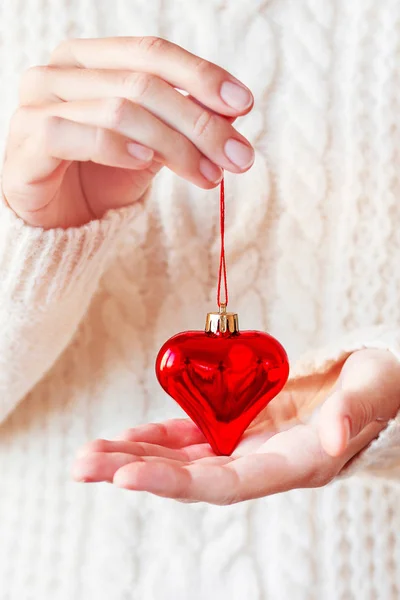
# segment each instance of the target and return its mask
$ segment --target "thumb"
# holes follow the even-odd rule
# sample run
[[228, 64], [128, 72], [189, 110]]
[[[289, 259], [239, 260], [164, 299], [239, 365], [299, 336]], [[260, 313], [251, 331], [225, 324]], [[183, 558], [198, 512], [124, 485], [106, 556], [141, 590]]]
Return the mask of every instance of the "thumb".
[[372, 349], [365, 349], [353, 353], [345, 362], [332, 394], [327, 398], [320, 410], [318, 417], [318, 431], [322, 447], [330, 456], [339, 456], [344, 453], [351, 439], [355, 437], [371, 423], [378, 421], [384, 426], [389, 420], [395, 416], [400, 407], [400, 363], [393, 354], [386, 350]]

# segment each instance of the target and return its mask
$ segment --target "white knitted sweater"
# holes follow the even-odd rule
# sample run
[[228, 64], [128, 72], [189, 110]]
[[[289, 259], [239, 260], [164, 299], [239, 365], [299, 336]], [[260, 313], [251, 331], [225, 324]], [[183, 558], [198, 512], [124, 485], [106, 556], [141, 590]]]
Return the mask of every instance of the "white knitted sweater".
[[[183, 414], [156, 382], [152, 363], [162, 341], [180, 330], [202, 328], [206, 311], [213, 308], [218, 254], [218, 194], [199, 190], [165, 171], [157, 178], [144, 209], [135, 207], [109, 213], [103, 220], [78, 229], [47, 231], [28, 227], [2, 206], [0, 221], [0, 600], [399, 600], [400, 594], [400, 419], [392, 421], [384, 433], [354, 462], [347, 476], [322, 489], [296, 491], [231, 507], [186, 505], [140, 493], [125, 492], [108, 485], [83, 486], [72, 482], [68, 473], [77, 447], [95, 436], [109, 437], [132, 425]], [[363, 346], [387, 347], [400, 356], [400, 238], [399, 117], [400, 3], [396, 0], [201, 0], [11, 0], [0, 2], [0, 139], [4, 145], [8, 120], [15, 106], [20, 72], [29, 65], [44, 63], [52, 47], [67, 36], [163, 35], [232, 71], [254, 91], [256, 107], [238, 126], [257, 148], [256, 164], [246, 175], [227, 177], [227, 245], [232, 309], [238, 310], [242, 328], [267, 329], [288, 348], [295, 374], [324, 369], [347, 352]]]

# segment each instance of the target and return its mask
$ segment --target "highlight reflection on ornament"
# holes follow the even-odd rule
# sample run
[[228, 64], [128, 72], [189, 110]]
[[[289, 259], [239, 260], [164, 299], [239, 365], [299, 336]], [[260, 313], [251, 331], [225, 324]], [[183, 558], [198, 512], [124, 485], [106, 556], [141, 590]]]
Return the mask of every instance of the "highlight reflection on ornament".
[[221, 304], [220, 313], [208, 313], [205, 331], [189, 331], [177, 334], [168, 340], [159, 351], [156, 362], [156, 374], [161, 385], [177, 402], [202, 431], [216, 454], [230, 455], [237, 445], [243, 433], [254, 419], [280, 391], [286, 383], [289, 372], [289, 365], [285, 350], [277, 340], [268, 334], [260, 331], [249, 331], [239, 332], [237, 313], [226, 313], [226, 306]]

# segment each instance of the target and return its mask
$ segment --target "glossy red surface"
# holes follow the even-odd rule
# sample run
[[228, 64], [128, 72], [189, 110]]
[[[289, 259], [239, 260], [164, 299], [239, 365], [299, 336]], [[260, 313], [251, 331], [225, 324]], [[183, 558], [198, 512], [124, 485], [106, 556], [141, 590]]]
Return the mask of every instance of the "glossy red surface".
[[168, 394], [172, 396], [202, 431], [216, 454], [229, 455], [233, 452], [245, 430], [263, 408], [273, 399], [286, 383], [289, 371], [288, 359], [285, 350], [277, 340], [268, 334], [256, 331], [245, 331], [233, 334], [216, 334], [199, 331], [190, 331], [177, 334], [168, 340], [161, 348], [156, 361], [156, 374], [161, 385]]

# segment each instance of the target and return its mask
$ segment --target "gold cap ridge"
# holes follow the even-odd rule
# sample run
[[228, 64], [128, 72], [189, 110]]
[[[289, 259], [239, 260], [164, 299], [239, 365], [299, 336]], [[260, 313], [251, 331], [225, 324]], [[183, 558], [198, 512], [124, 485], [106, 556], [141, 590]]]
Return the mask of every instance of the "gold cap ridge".
[[239, 331], [238, 315], [236, 313], [226, 312], [226, 304], [222, 303], [220, 307], [219, 312], [212, 312], [207, 314], [206, 321], [205, 329], [206, 333], [227, 333], [225, 332], [234, 333], [238, 333]]

